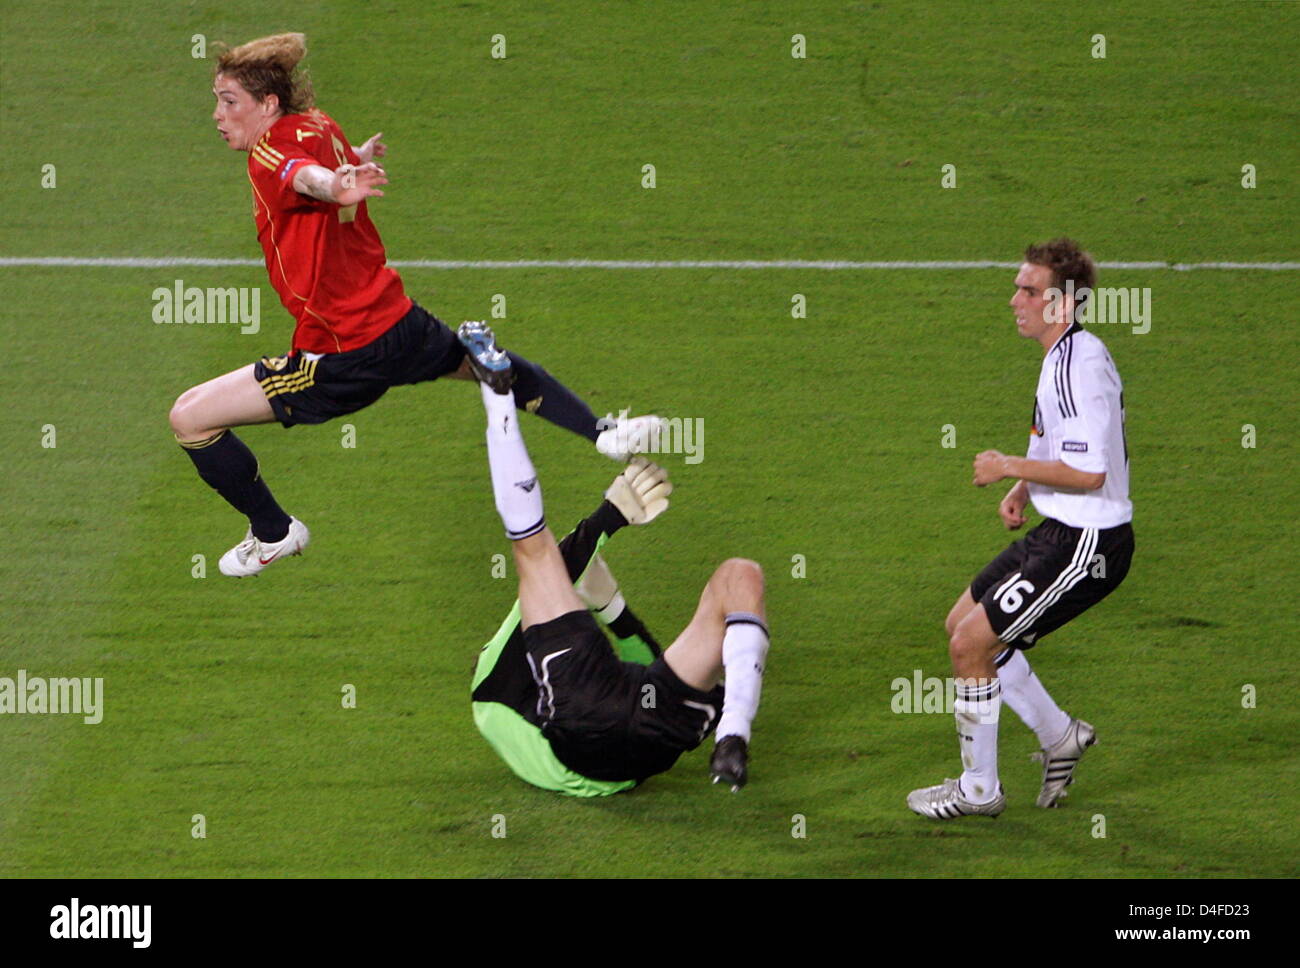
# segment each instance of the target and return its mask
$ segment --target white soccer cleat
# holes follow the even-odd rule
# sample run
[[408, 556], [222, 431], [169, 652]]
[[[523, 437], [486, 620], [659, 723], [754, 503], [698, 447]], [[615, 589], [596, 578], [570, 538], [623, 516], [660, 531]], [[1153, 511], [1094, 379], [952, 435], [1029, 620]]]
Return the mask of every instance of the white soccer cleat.
[[1043, 763], [1043, 778], [1041, 790], [1036, 802], [1039, 807], [1050, 808], [1058, 806], [1060, 800], [1068, 795], [1067, 787], [1072, 783], [1074, 770], [1086, 750], [1097, 742], [1095, 729], [1086, 722], [1072, 718], [1064, 736], [1051, 747], [1032, 754], [1030, 758]]
[[310, 533], [306, 526], [297, 519], [291, 517], [289, 530], [285, 538], [278, 542], [263, 542], [255, 537], [250, 527], [244, 540], [221, 556], [219, 567], [222, 574], [233, 577], [246, 577], [256, 575], [277, 559], [300, 554], [310, 541]]
[[659, 452], [660, 443], [667, 433], [666, 421], [659, 416], [648, 415], [633, 418], [621, 417], [617, 418], [607, 417], [605, 421], [615, 420], [613, 425], [600, 432], [596, 440], [596, 448], [603, 455], [618, 462], [627, 462], [634, 455]]
[[909, 808], [921, 815], [940, 820], [954, 819], [962, 816], [981, 815], [996, 817], [1006, 808], [1006, 798], [1000, 784], [996, 798], [987, 803], [975, 805], [962, 796], [958, 779], [946, 779], [943, 784], [913, 791], [907, 798]]

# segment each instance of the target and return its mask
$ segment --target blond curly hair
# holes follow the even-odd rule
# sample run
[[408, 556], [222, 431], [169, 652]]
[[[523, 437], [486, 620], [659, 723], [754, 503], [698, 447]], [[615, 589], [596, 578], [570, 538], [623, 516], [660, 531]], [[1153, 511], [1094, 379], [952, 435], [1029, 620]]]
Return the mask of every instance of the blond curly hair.
[[260, 103], [273, 94], [277, 96], [280, 108], [286, 114], [300, 114], [314, 106], [314, 94], [309, 76], [297, 66], [307, 53], [305, 35], [301, 33], [284, 33], [256, 39], [233, 48], [217, 45], [220, 52], [214, 71], [214, 77], [219, 74], [234, 79]]

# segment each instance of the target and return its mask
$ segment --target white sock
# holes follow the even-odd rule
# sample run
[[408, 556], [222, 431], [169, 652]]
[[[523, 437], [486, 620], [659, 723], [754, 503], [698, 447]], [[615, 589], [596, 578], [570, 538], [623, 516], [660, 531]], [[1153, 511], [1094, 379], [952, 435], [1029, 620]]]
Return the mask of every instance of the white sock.
[[602, 608], [594, 610], [593, 614], [601, 624], [608, 626], [617, 620], [626, 609], [626, 603], [621, 591], [616, 591], [609, 603]]
[[762, 620], [756, 615], [746, 612], [734, 612], [727, 615], [722, 651], [725, 674], [725, 694], [723, 710], [715, 733], [719, 740], [728, 735], [738, 735], [748, 743], [751, 735], [751, 726], [759, 705], [765, 660], [769, 646], [768, 630]]
[[999, 680], [995, 678], [991, 680], [957, 680], [956, 697], [954, 710], [964, 770], [960, 779], [960, 788], [964, 797], [972, 803], [987, 803], [996, 797], [998, 790], [997, 761], [997, 734], [1001, 696]]
[[540, 532], [545, 526], [541, 489], [517, 424], [517, 413], [513, 393], [497, 394], [485, 384], [480, 384], [487, 417], [487, 449], [496, 507], [505, 527], [508, 539], [518, 540]]
[[599, 622], [607, 626], [616, 621], [626, 608], [626, 603], [615, 578], [601, 555], [597, 552], [592, 557], [583, 573], [575, 584], [575, 590]]
[[1060, 709], [1045, 689], [1020, 650], [1016, 649], [999, 669], [1002, 693], [1007, 704], [1037, 736], [1041, 747], [1049, 748], [1064, 736], [1070, 721], [1069, 715]]

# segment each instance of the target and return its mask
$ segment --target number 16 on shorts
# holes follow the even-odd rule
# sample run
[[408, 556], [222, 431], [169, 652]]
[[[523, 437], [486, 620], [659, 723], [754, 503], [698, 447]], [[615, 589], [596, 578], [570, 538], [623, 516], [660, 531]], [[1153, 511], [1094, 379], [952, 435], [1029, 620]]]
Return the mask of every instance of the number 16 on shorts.
[[1021, 572], [1015, 572], [995, 593], [995, 599], [1003, 612], [1008, 615], [1015, 615], [1024, 605], [1026, 596], [1033, 596], [1036, 587], [1029, 581], [1021, 578]]

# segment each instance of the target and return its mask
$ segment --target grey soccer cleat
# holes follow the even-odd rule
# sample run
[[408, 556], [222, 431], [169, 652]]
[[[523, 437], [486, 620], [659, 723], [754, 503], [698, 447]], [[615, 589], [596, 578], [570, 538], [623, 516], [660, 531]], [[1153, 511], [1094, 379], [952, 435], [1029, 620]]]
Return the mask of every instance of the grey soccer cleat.
[[711, 756], [710, 771], [713, 783], [725, 782], [730, 786], [733, 793], [737, 791], [747, 783], [747, 772], [748, 750], [747, 742], [740, 735], [728, 735], [718, 741]]
[[1051, 747], [1032, 754], [1031, 758], [1044, 764], [1042, 786], [1036, 802], [1039, 807], [1049, 808], [1056, 807], [1061, 799], [1068, 795], [1067, 787], [1073, 782], [1073, 772], [1084, 752], [1097, 742], [1095, 730], [1090, 724], [1072, 717], [1064, 736]]
[[458, 329], [458, 337], [465, 349], [471, 370], [478, 381], [487, 385], [496, 393], [502, 395], [508, 393], [514, 380], [514, 374], [509, 356], [497, 346], [491, 329], [483, 321], [464, 321]]
[[940, 820], [946, 820], [969, 815], [984, 815], [996, 818], [1006, 807], [1006, 798], [1000, 784], [996, 797], [988, 803], [976, 804], [969, 801], [963, 796], [957, 779], [945, 779], [944, 784], [915, 790], [906, 798], [909, 808], [921, 815]]

